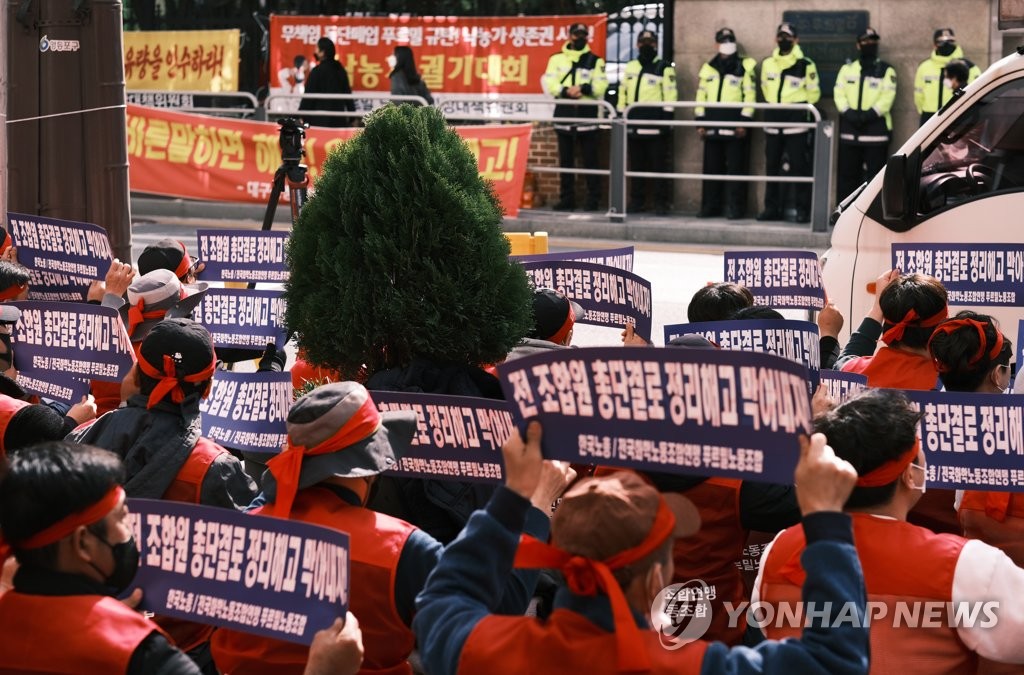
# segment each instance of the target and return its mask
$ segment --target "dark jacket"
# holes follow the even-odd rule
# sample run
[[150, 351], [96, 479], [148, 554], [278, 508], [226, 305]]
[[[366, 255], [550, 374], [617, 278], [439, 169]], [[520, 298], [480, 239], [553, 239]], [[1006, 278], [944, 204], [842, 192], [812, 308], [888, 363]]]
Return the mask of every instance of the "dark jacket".
[[[351, 94], [352, 92], [347, 73], [343, 65], [335, 59], [323, 61], [311, 70], [305, 86], [305, 94]], [[353, 100], [331, 100], [302, 98], [298, 110], [315, 110], [340, 112], [356, 110]], [[347, 117], [324, 117], [303, 115], [303, 119], [312, 126], [331, 127], [345, 127], [351, 125], [353, 118]]]
[[421, 77], [415, 84], [411, 83], [404, 71], [393, 71], [390, 76], [390, 92], [392, 95], [413, 96], [419, 96], [425, 99], [429, 105], [434, 105], [434, 100], [427, 86]]

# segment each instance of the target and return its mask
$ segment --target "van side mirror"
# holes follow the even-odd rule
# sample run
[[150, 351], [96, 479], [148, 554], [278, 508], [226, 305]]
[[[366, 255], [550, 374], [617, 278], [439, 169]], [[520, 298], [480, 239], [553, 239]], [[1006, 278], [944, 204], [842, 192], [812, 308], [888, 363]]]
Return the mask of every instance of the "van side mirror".
[[920, 152], [917, 150], [909, 156], [901, 154], [892, 155], [887, 162], [883, 179], [882, 192], [882, 209], [884, 219], [889, 222], [903, 222], [916, 214], [917, 208], [919, 185], [917, 166]]

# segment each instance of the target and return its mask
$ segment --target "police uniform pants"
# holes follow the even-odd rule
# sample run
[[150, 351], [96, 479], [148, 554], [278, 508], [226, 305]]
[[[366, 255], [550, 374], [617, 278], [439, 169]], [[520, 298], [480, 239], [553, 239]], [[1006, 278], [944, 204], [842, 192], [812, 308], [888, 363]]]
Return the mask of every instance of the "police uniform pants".
[[[793, 176], [811, 176], [809, 137], [807, 132], [789, 134], [766, 134], [766, 176], [788, 175]], [[792, 184], [768, 182], [765, 189], [765, 210], [781, 214], [786, 207], [785, 193], [783, 187], [791, 187], [793, 192], [793, 206], [799, 211], [809, 214], [811, 201], [811, 187], [810, 183]], [[788, 164], [788, 170], [784, 170], [783, 163], [784, 154]]]
[[[748, 171], [747, 165], [748, 147], [746, 140], [734, 137], [723, 137], [708, 135], [704, 139], [703, 160], [703, 173], [726, 175], [747, 175]], [[723, 213], [727, 216], [740, 217], [746, 210], [746, 183], [734, 181], [718, 181], [704, 180], [702, 188], [701, 211], [706, 214], [719, 214]]]
[[[577, 139], [579, 143], [583, 167], [587, 169], [598, 169], [598, 131], [575, 132], [558, 130], [557, 135], [558, 141], [559, 163], [561, 168], [575, 168], [575, 153]], [[563, 172], [560, 176], [560, 197], [562, 202], [575, 204], [575, 182], [576, 174]], [[587, 200], [593, 202], [598, 202], [600, 197], [600, 176], [587, 174], [585, 178], [587, 187]]]
[[[666, 171], [667, 146], [671, 146], [671, 137], [657, 133], [649, 134], [630, 134], [628, 141], [629, 162], [631, 171], [660, 173]], [[659, 207], [667, 207], [670, 202], [670, 185], [668, 179], [632, 178], [630, 186], [630, 203], [634, 206], [642, 205], [645, 200], [645, 186], [653, 182], [655, 204]]]
[[885, 166], [888, 154], [888, 144], [874, 144], [840, 143], [838, 153], [837, 202], [841, 202], [864, 182], [869, 180]]

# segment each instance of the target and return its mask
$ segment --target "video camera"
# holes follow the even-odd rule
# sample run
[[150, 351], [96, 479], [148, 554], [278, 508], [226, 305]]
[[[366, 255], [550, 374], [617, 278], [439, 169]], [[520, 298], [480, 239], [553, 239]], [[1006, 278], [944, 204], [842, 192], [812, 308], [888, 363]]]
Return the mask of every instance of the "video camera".
[[306, 124], [294, 118], [279, 119], [279, 140], [283, 164], [300, 164], [304, 155], [304, 143]]

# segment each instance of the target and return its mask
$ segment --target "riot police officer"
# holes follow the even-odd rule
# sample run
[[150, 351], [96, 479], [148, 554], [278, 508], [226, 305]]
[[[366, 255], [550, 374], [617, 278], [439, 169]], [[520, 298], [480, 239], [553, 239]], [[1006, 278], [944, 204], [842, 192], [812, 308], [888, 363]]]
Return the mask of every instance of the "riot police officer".
[[914, 95], [915, 105], [920, 115], [920, 123], [923, 124], [951, 98], [954, 91], [944, 84], [946, 66], [953, 60], [963, 60], [968, 66], [969, 71], [967, 84], [981, 75], [980, 67], [965, 58], [963, 50], [957, 43], [955, 34], [952, 28], [939, 28], [933, 34], [934, 50], [928, 59], [921, 62], [916, 73]]

